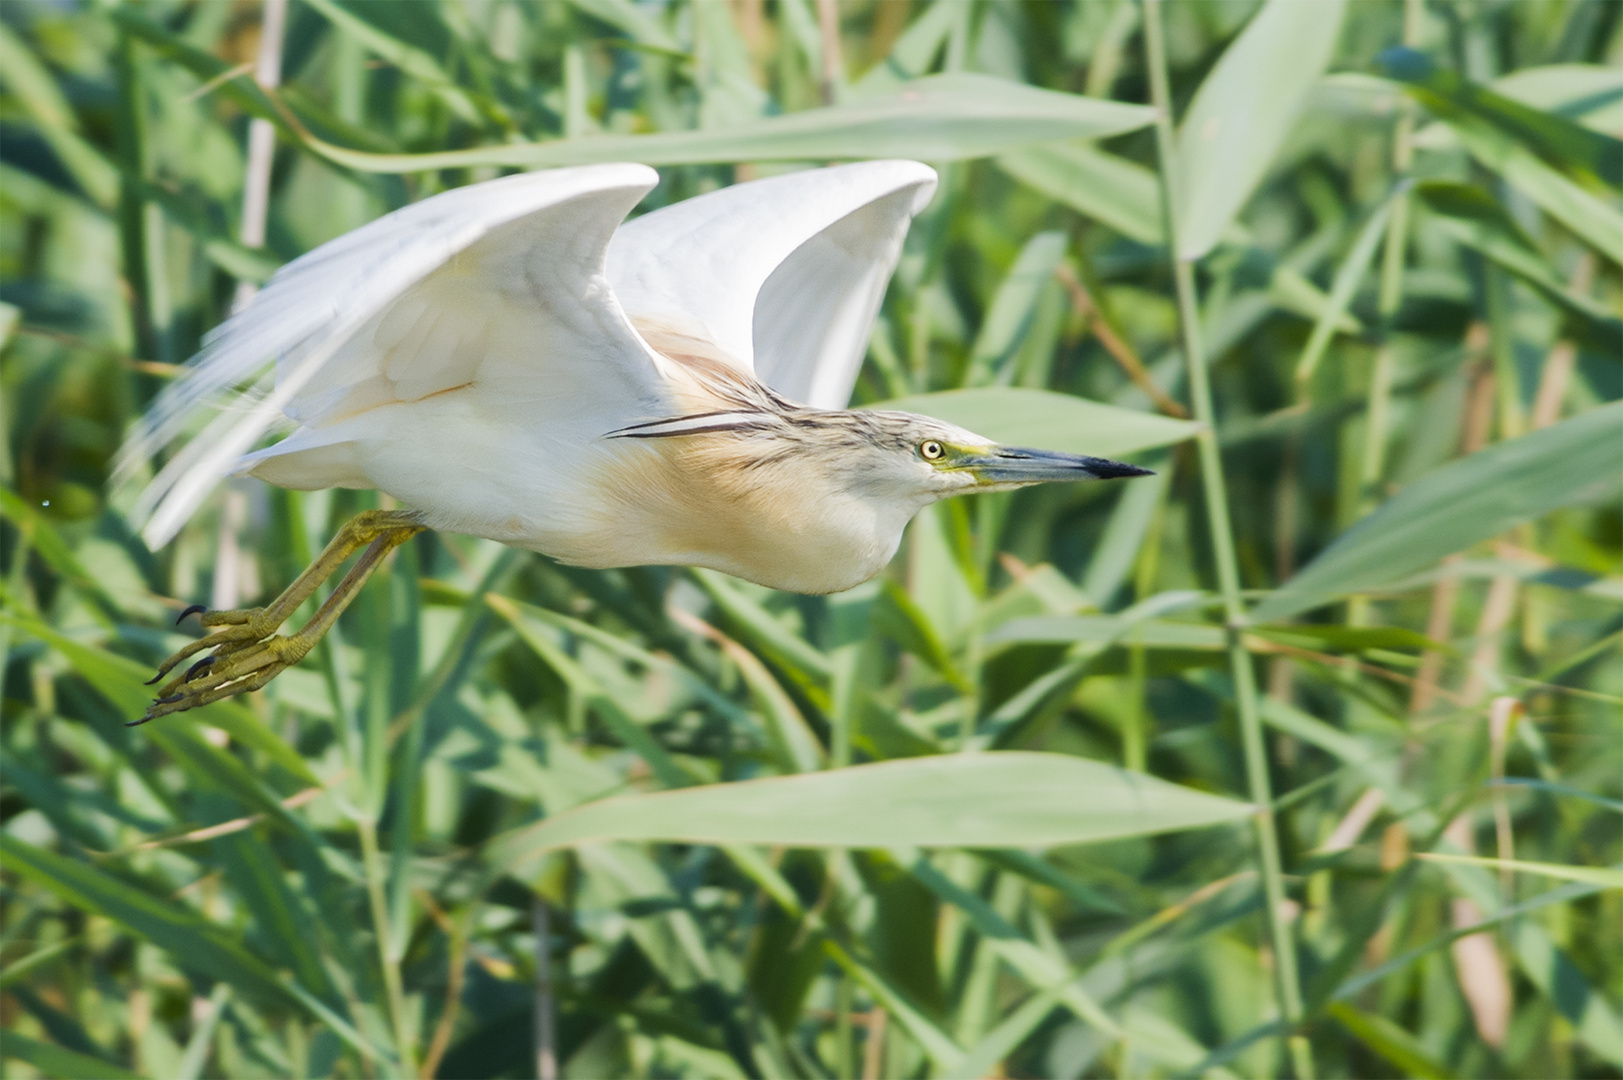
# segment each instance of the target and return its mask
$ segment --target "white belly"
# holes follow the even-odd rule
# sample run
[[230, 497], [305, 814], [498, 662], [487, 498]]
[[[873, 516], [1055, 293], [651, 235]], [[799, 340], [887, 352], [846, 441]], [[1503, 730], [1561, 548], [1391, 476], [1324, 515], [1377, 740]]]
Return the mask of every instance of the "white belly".
[[377, 488], [421, 512], [430, 528], [480, 536], [546, 554], [568, 563], [599, 568], [657, 564], [702, 565], [774, 588], [809, 593], [840, 591], [865, 581], [884, 567], [896, 551], [904, 525], [919, 508], [853, 498], [832, 484], [814, 482], [794, 460], [772, 469], [742, 470], [726, 452], [714, 453], [699, 443], [703, 436], [656, 440], [604, 439], [586, 419], [568, 429], [553, 424], [537, 427], [461, 415], [467, 406], [449, 396], [375, 411], [408, 411], [413, 415], [388, 417], [352, 443], [355, 462]]

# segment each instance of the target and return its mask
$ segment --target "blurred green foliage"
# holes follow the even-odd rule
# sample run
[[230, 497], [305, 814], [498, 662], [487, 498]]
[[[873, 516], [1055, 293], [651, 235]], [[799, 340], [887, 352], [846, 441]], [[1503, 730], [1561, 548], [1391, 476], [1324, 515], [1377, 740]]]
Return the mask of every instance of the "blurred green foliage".
[[[261, 6], [248, 2], [12, 3], [0, 7], [0, 348], [4, 870], [0, 1049], [13, 1076], [536, 1076], [538, 999], [557, 1016], [549, 1044], [562, 1076], [1262, 1076], [1314, 1069], [1327, 1076], [1617, 1076], [1623, 1069], [1623, 729], [1620, 307], [1623, 6], [1611, 1], [1172, 2], [1160, 10], [1179, 132], [1172, 195], [1195, 281], [1227, 484], [1204, 482], [1177, 413], [1186, 371], [1151, 114], [1150, 95], [1142, 6], [1123, 0], [552, 0], [294, 1], [288, 12], [279, 91], [253, 86]], [[882, 581], [842, 597], [798, 598], [683, 569], [580, 571], [460, 536], [425, 535], [402, 549], [313, 661], [258, 694], [131, 730], [152, 664], [180, 643], [176, 610], [270, 597], [370, 495], [230, 487], [164, 551], [148, 552], [123, 516], [140, 476], [111, 485], [111, 462], [130, 424], [249, 280], [395, 206], [517, 166], [625, 158], [663, 166], [651, 207], [814, 158], [924, 156], [942, 170], [942, 191], [913, 228], [856, 393], [859, 404], [955, 389], [1046, 391], [1132, 409], [1157, 480], [959, 499], [921, 515]], [[539, 854], [523, 842], [552, 815], [608, 797], [888, 760], [891, 774], [824, 775], [830, 798], [798, 806], [727, 783], [702, 796], [771, 833], [844, 837], [853, 849], [618, 842]], [[1225, 808], [1250, 793], [1205, 520], [1214, 502], [1228, 508], [1241, 584], [1260, 606], [1240, 637], [1260, 676], [1284, 879], [1259, 862], [1252, 828]], [[960, 773], [959, 749], [1070, 755], [1049, 817], [1104, 842], [1037, 850], [997, 821], [1008, 772]], [[878, 795], [935, 806], [934, 774], [1003, 846], [920, 852]], [[1283, 884], [1310, 1054], [1286, 1054], [1263, 885]], [[1101, 453], [1062, 401], [981, 394], [957, 420], [1011, 423]], [[247, 127], [256, 115], [279, 130], [265, 247], [240, 242]], [[686, 835], [652, 803], [629, 802], [617, 836]], [[1117, 787], [1138, 772], [1155, 812], [1106, 830]]]

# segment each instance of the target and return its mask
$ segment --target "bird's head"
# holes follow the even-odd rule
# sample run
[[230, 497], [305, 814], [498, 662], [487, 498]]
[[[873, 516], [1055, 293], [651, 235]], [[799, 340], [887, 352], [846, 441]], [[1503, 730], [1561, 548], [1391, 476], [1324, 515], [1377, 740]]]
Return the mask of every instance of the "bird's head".
[[754, 400], [714, 401], [725, 406], [635, 425], [610, 435], [616, 444], [641, 444], [635, 453], [616, 452], [592, 482], [598, 497], [613, 496], [612, 535], [637, 537], [647, 550], [639, 561], [704, 565], [775, 588], [808, 593], [838, 592], [873, 577], [894, 555], [907, 522], [927, 504], [956, 494], [1005, 490], [1050, 481], [1101, 479], [1145, 475], [1147, 470], [1101, 458], [1005, 447], [948, 422], [903, 412], [816, 409], [788, 402], [764, 390]]
[[1106, 459], [1053, 451], [1006, 447], [948, 422], [910, 413], [885, 411], [807, 411], [790, 415], [787, 442], [810, 463], [831, 475], [849, 494], [869, 499], [892, 500], [913, 510], [944, 497], [975, 492], [1007, 490], [1045, 482], [1107, 479], [1148, 475], [1150, 470]]

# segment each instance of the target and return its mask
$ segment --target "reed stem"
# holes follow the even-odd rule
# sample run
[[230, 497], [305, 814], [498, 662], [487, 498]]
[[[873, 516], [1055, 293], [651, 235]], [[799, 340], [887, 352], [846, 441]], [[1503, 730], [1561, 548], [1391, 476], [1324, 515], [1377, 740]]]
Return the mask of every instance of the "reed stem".
[[1225, 612], [1227, 647], [1242, 738], [1250, 799], [1260, 808], [1255, 820], [1272, 947], [1279, 1010], [1287, 1025], [1286, 1047], [1298, 1080], [1310, 1080], [1315, 1075], [1310, 1044], [1295, 1031], [1303, 1016], [1294, 942], [1284, 913], [1285, 898], [1277, 833], [1271, 807], [1273, 801], [1252, 665], [1241, 636], [1246, 616], [1240, 593], [1238, 570], [1201, 330], [1192, 262], [1180, 254], [1177, 150], [1172, 124], [1171, 101], [1159, 0], [1144, 0], [1144, 35], [1153, 104], [1157, 110], [1156, 130], [1164, 209], [1188, 373], [1191, 410], [1199, 426], [1196, 443], [1212, 548]]
[[386, 892], [387, 874], [378, 848], [376, 818], [369, 813], [363, 813], [355, 819], [362, 852], [363, 865], [380, 966], [384, 984], [399, 1070], [402, 1076], [415, 1076], [417, 1072], [414, 1038], [408, 1016], [399, 966], [391, 944], [389, 909]]

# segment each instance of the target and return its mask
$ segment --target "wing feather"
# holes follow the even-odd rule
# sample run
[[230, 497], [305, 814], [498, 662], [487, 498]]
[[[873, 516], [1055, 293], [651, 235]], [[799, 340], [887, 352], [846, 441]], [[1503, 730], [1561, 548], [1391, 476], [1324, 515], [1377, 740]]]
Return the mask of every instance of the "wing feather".
[[620, 227], [608, 247], [607, 276], [628, 315], [635, 321], [653, 323], [675, 333], [713, 342], [729, 361], [754, 374], [783, 395], [826, 409], [847, 405], [872, 325], [911, 219], [928, 201], [936, 185], [935, 171], [916, 161], [873, 161], [793, 173], [729, 187], [655, 211]]
[[323, 245], [281, 269], [249, 306], [209, 335], [188, 376], [164, 393], [125, 448], [124, 467], [146, 458], [185, 429], [197, 412], [257, 377], [275, 360], [274, 387], [245, 396], [167, 464], [138, 500], [134, 516], [148, 518], [143, 534], [154, 547], [169, 539], [207, 494], [270, 429], [288, 417], [316, 429], [390, 402], [415, 400], [474, 381], [511, 383], [533, 397], [566, 397], [597, 378], [615, 386], [624, 403], [623, 416], [641, 416], [661, 394], [660, 361], [630, 326], [601, 277], [605, 246], [627, 212], [658, 181], [655, 171], [637, 164], [611, 164], [516, 175], [443, 193], [386, 216]]

